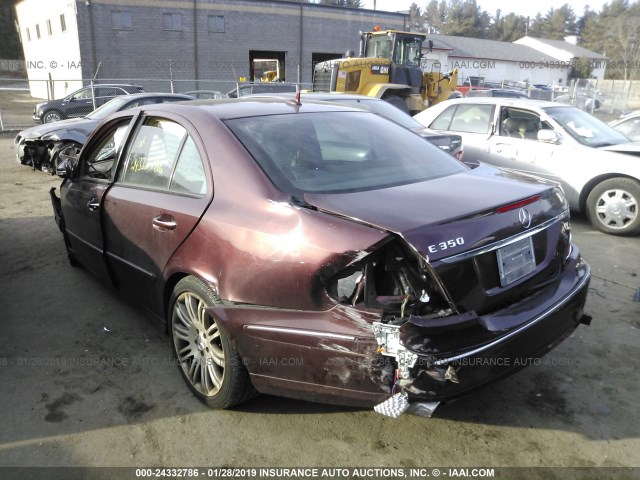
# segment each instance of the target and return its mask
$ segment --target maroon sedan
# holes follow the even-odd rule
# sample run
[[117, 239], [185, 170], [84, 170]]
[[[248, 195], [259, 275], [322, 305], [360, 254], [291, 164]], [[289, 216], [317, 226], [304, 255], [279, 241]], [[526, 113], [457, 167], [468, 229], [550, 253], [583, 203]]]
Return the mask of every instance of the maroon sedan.
[[334, 403], [372, 406], [398, 391], [411, 401], [435, 403], [451, 399], [514, 371], [553, 348], [589, 318], [583, 311], [591, 271], [571, 241], [568, 205], [561, 190], [554, 185], [482, 165], [472, 170], [414, 133], [375, 114], [336, 105], [255, 99], [247, 101], [196, 102], [153, 105], [114, 114], [94, 132], [78, 157], [61, 162], [58, 173], [63, 177], [60, 200], [52, 190], [53, 207], [72, 263], [80, 263], [166, 323], [180, 372], [196, 396], [212, 407], [225, 408], [239, 404], [257, 392]]

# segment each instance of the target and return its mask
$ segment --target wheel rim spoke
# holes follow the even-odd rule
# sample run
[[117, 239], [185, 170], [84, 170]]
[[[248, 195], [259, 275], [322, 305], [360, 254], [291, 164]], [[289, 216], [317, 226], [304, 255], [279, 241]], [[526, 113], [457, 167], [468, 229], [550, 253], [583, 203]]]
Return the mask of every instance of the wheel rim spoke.
[[637, 201], [629, 192], [619, 189], [612, 189], [602, 193], [595, 205], [595, 212], [597, 217], [602, 224], [613, 229], [625, 229], [630, 223], [634, 222], [637, 216]]
[[176, 355], [180, 363], [180, 367], [193, 387], [202, 394], [206, 396], [212, 396], [218, 393], [223, 383], [225, 362], [225, 354], [221, 339], [221, 333], [215, 321], [206, 311], [208, 307], [206, 303], [196, 295], [190, 292], [183, 292], [176, 300], [173, 310], [173, 339]]
[[219, 348], [216, 346], [212, 346], [211, 349], [211, 357], [214, 362], [219, 366], [224, 368], [224, 360], [225, 362], [224, 354], [223, 350]]

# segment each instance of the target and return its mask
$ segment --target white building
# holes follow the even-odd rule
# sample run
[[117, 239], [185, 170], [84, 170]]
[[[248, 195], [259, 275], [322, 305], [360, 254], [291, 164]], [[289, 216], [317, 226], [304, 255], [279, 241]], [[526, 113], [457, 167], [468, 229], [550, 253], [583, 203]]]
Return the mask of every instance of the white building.
[[[555, 57], [526, 45], [500, 41], [444, 35], [429, 34], [423, 48], [425, 52], [428, 67], [436, 61], [441, 63], [443, 72], [457, 67], [459, 74], [458, 78], [461, 85], [468, 77], [482, 77], [484, 81], [493, 83], [514, 82], [549, 85], [556, 84], [566, 85], [570, 69], [570, 63], [563, 64], [558, 62]], [[433, 48], [431, 52], [426, 52], [429, 39], [433, 42]]]
[[530, 47], [556, 59], [559, 63], [572, 64], [584, 58], [588, 59], [592, 67], [591, 77], [601, 80], [604, 79], [607, 57], [579, 46], [575, 44], [576, 37], [567, 37], [567, 40], [572, 40], [574, 41], [553, 40], [543, 39], [526, 36], [513, 43]]
[[[38, 0], [24, 0], [16, 4], [17, 19], [24, 24], [18, 26], [24, 51], [25, 63], [32, 96], [39, 98], [60, 98], [82, 87], [82, 74], [80, 62], [81, 58], [75, 0], [49, 0], [45, 2]], [[28, 23], [22, 20], [28, 18]]]

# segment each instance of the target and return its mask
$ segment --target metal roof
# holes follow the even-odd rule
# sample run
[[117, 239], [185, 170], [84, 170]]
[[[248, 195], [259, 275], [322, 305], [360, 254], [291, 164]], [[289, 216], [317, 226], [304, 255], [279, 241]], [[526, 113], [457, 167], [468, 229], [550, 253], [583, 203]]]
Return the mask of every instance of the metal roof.
[[532, 37], [523, 37], [528, 38], [549, 46], [566, 51], [572, 54], [574, 58], [583, 57], [591, 59], [597, 59], [604, 60], [608, 57], [592, 51], [580, 46], [561, 40], [554, 40]]
[[455, 36], [436, 34], [427, 34], [427, 43], [430, 38], [434, 43], [434, 48], [441, 49], [452, 49], [448, 53], [448, 57], [457, 57], [499, 60], [517, 62], [555, 62], [557, 59], [528, 46], [507, 42], [466, 37]]

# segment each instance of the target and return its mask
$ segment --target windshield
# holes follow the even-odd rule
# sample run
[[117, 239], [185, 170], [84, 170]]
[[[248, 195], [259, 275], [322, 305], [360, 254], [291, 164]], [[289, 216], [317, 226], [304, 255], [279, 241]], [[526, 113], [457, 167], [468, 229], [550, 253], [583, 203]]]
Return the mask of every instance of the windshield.
[[387, 35], [379, 35], [375, 36], [371, 36], [367, 41], [365, 56], [367, 57], [386, 58], [391, 58], [393, 43], [392, 38]]
[[399, 65], [412, 66], [420, 66], [421, 53], [422, 39], [413, 37], [404, 37], [398, 36], [394, 54], [394, 62]]
[[371, 99], [344, 99], [331, 97], [330, 101], [350, 105], [376, 113], [385, 117], [401, 125], [406, 128], [413, 129], [424, 129], [424, 126], [398, 108], [383, 100]]
[[586, 112], [574, 107], [550, 107], [545, 109], [546, 113], [557, 122], [576, 140], [583, 145], [591, 147], [601, 147], [629, 142], [629, 140], [623, 135]]
[[116, 97], [107, 102], [85, 117], [94, 120], [101, 120], [105, 118], [112, 113], [120, 110], [122, 106], [126, 103], [128, 99], [121, 97]]
[[467, 167], [426, 140], [406, 129], [377, 115], [365, 112], [322, 112], [253, 117], [228, 120], [226, 124], [243, 144], [276, 186], [282, 191], [295, 195], [306, 192], [331, 193], [377, 189], [425, 181], [466, 171]]

